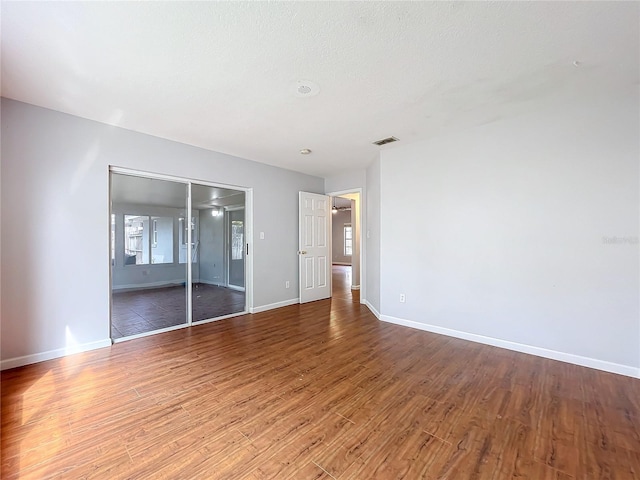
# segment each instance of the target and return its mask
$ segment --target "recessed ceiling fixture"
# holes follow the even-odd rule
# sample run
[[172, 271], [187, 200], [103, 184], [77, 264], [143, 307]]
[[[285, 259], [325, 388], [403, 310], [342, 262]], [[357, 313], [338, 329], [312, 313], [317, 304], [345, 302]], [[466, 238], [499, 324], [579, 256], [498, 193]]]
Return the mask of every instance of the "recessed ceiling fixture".
[[315, 82], [308, 80], [298, 80], [295, 85], [295, 93], [297, 97], [309, 97], [317, 95], [320, 91], [319, 86]]
[[308, 155], [309, 154], [312, 152], [310, 149], [305, 148], [300, 150], [300, 154], [304, 155]]
[[391, 136], [392, 137], [387, 137], [387, 138], [372, 142], [374, 144], [380, 146], [390, 143], [394, 142], [399, 141], [399, 139], [395, 137]]

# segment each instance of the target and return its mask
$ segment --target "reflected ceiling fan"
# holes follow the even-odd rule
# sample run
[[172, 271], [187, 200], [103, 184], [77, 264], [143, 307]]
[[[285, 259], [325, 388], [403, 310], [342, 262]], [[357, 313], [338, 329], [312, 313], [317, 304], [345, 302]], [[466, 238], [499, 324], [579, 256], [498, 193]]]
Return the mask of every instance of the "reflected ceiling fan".
[[334, 214], [340, 211], [349, 211], [351, 210], [351, 206], [339, 207], [336, 206], [335, 199], [337, 197], [332, 197], [333, 203], [332, 210], [331, 208], [332, 214]]

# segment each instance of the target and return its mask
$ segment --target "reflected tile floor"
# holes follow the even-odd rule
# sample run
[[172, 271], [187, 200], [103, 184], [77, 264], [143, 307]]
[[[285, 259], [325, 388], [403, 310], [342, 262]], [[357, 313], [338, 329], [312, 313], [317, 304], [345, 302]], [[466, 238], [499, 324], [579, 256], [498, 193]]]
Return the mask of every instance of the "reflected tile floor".
[[[176, 286], [163, 288], [124, 292], [120, 293], [116, 292], [112, 294], [112, 321], [111, 334], [112, 338], [120, 338], [165, 328], [186, 323], [186, 295], [184, 286]], [[194, 322], [226, 315], [243, 311], [245, 306], [245, 293], [227, 288], [198, 283], [193, 285], [192, 293], [193, 317]]]

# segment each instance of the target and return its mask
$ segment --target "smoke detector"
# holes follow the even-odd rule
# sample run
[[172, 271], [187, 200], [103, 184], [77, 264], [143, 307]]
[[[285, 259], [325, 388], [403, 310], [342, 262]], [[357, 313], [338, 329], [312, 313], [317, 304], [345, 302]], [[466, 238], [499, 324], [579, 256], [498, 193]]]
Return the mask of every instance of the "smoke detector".
[[320, 92], [320, 88], [315, 82], [307, 80], [298, 80], [295, 85], [295, 95], [298, 97], [311, 97], [316, 95]]

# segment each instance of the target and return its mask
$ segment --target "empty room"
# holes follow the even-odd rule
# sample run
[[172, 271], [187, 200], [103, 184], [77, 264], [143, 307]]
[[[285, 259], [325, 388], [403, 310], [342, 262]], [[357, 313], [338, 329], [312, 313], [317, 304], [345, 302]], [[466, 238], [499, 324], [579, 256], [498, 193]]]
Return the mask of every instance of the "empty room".
[[0, 321], [0, 476], [4, 479], [320, 479], [533, 480], [640, 479], [640, 2], [427, 2], [357, 1], [225, 2], [22, 2], [1, 0]]

